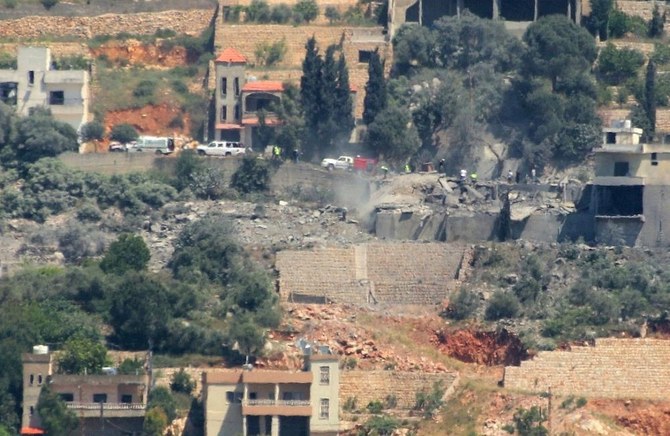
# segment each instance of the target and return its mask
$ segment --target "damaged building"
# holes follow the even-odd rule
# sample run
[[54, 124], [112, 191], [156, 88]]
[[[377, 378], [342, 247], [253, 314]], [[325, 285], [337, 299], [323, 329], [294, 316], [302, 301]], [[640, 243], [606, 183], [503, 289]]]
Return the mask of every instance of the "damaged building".
[[670, 236], [665, 234], [664, 227], [670, 224], [670, 211], [667, 206], [666, 193], [670, 187], [670, 144], [645, 144], [640, 142], [643, 130], [632, 126], [629, 120], [614, 122], [610, 127], [603, 129], [603, 145], [595, 150], [595, 177], [592, 190], [591, 209], [595, 219], [595, 232], [597, 240], [606, 243], [622, 243], [639, 246], [666, 246], [670, 241]]
[[581, 0], [391, 0], [389, 4], [389, 30], [392, 35], [405, 23], [415, 23], [421, 25], [430, 25], [435, 21], [444, 16], [459, 16], [466, 10], [482, 18], [503, 20], [507, 29], [513, 32], [518, 31], [522, 33], [529, 24], [544, 16], [555, 14], [561, 14], [566, 15], [579, 24], [583, 16], [589, 15], [589, 2]]

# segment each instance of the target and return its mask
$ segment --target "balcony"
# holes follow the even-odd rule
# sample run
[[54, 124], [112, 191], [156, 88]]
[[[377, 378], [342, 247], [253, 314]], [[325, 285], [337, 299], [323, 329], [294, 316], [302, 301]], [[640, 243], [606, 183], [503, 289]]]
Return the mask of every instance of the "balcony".
[[242, 411], [243, 415], [247, 415], [260, 416], [265, 415], [288, 416], [311, 416], [312, 412], [311, 403], [309, 400], [246, 400], [242, 406]]
[[140, 417], [144, 416], [146, 405], [141, 403], [98, 403], [70, 402], [66, 402], [66, 407], [70, 410], [74, 411], [78, 416], [87, 418], [104, 416], [110, 418], [117, 418]]
[[593, 183], [594, 185], [603, 186], [645, 186], [645, 178], [636, 176], [596, 176]]

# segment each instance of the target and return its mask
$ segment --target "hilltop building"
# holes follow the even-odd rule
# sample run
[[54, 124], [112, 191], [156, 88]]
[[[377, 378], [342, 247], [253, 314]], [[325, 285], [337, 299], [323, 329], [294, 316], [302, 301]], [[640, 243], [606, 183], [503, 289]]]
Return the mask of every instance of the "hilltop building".
[[[263, 110], [266, 114], [265, 125], [272, 127], [280, 124], [276, 114], [272, 111], [272, 107], [280, 102], [284, 91], [284, 82], [273, 80], [258, 80], [246, 74], [247, 58], [234, 48], [225, 48], [215, 60], [216, 85], [214, 103], [214, 119], [213, 140], [240, 142], [248, 147], [252, 147], [259, 142], [258, 129], [260, 125], [259, 111]], [[354, 87], [351, 92], [356, 92]]]
[[0, 101], [16, 109], [17, 113], [22, 116], [28, 116], [31, 109], [38, 107], [44, 107], [49, 109], [55, 119], [69, 124], [76, 130], [89, 119], [89, 72], [84, 70], [56, 70], [52, 62], [50, 49], [45, 47], [18, 47], [17, 69], [0, 70]]
[[643, 130], [632, 126], [631, 121], [614, 121], [612, 125], [603, 129], [603, 145], [595, 150], [595, 176], [591, 201], [591, 210], [595, 218], [595, 232], [597, 240], [636, 246], [667, 246], [670, 242], [670, 209], [666, 193], [670, 187], [670, 144], [644, 144], [640, 142]]
[[529, 24], [543, 16], [555, 14], [563, 14], [579, 24], [583, 16], [589, 15], [589, 2], [581, 0], [390, 0], [388, 21], [389, 33], [393, 36], [403, 23], [416, 23], [420, 25], [430, 25], [435, 21], [444, 16], [460, 16], [463, 11], [467, 10], [476, 15], [483, 18], [504, 20], [505, 27], [512, 32], [518, 31], [522, 33]]
[[23, 368], [23, 393], [22, 434], [44, 434], [40, 427], [40, 418], [37, 412], [37, 405], [42, 388], [46, 383], [66, 404], [67, 408], [73, 411], [79, 419], [77, 434], [94, 436], [114, 436], [141, 435], [143, 426], [148, 394], [149, 380], [148, 375], [67, 375], [54, 373], [54, 356], [46, 346], [38, 345], [33, 348], [33, 353], [22, 354]]
[[265, 435], [278, 436], [336, 436], [339, 431], [339, 358], [335, 355], [322, 354], [307, 356], [306, 370], [299, 372], [255, 370], [234, 370], [223, 372], [204, 372], [202, 382], [205, 413], [205, 436], [241, 435], [246, 436]]

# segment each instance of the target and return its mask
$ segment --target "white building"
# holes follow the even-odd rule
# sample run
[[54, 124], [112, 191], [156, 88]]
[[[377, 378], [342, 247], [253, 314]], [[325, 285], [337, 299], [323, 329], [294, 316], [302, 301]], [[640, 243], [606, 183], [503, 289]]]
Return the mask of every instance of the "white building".
[[0, 70], [0, 101], [16, 108], [17, 113], [22, 116], [26, 116], [33, 107], [44, 107], [50, 109], [55, 119], [69, 124], [78, 130], [80, 126], [88, 121], [89, 99], [89, 75], [87, 71], [81, 70], [56, 70], [52, 68], [52, 63], [50, 49], [45, 47], [19, 47], [18, 52], [16, 70]]

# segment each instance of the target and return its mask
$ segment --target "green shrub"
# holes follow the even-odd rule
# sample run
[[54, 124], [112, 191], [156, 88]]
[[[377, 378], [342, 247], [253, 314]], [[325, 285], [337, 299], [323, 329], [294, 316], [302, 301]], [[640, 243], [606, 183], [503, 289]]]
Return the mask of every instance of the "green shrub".
[[443, 398], [446, 391], [443, 381], [439, 381], [434, 383], [430, 391], [422, 390], [416, 393], [416, 400], [414, 410], [418, 410], [423, 412], [425, 418], [432, 418], [437, 411], [444, 403]]
[[240, 21], [241, 15], [244, 10], [244, 6], [238, 5], [233, 6], [224, 8], [224, 20], [227, 22], [233, 22], [235, 23]]
[[86, 258], [100, 255], [105, 250], [105, 241], [101, 234], [91, 228], [87, 228], [79, 224], [70, 224], [63, 229], [58, 238], [58, 247], [67, 262], [72, 263], [78, 263]]
[[18, 2], [18, 0], [4, 0], [4, 6], [8, 9], [14, 9], [16, 6]]
[[262, 23], [269, 23], [271, 20], [271, 10], [269, 4], [264, 0], [252, 0], [251, 4], [246, 7], [246, 21]]
[[342, 407], [345, 412], [352, 412], [356, 410], [357, 406], [357, 398], [355, 397], [348, 397], [345, 401]]
[[299, 0], [293, 7], [294, 17], [299, 17], [300, 20], [308, 23], [314, 20], [318, 16], [319, 10], [318, 6], [315, 0]]
[[148, 398], [147, 409], [158, 408], [162, 409], [168, 419], [168, 423], [173, 421], [177, 417], [176, 404], [174, 397], [166, 387], [162, 386], [157, 386], [151, 391]]
[[449, 303], [449, 305], [444, 314], [448, 318], [456, 320], [463, 320], [468, 318], [473, 315], [473, 314], [479, 305], [479, 296], [474, 292], [466, 288], [462, 287], [453, 299]]
[[384, 404], [381, 401], [377, 400], [372, 400], [374, 401], [369, 402], [367, 406], [366, 407], [367, 411], [372, 414], [381, 414], [384, 408]]
[[266, 160], [257, 159], [252, 156], [244, 156], [242, 163], [233, 175], [231, 181], [231, 187], [242, 193], [246, 194], [254, 192], [261, 192], [265, 191], [269, 188], [270, 178], [270, 167]]
[[196, 386], [196, 383], [191, 377], [182, 367], [179, 371], [173, 374], [170, 384], [170, 389], [174, 392], [181, 393], [189, 395], [193, 392]]
[[522, 303], [530, 302], [534, 302], [539, 295], [542, 289], [541, 284], [532, 276], [525, 275], [514, 285], [513, 290], [514, 293]]
[[390, 394], [388, 395], [387, 395], [384, 401], [384, 408], [389, 409], [393, 409], [397, 407], [397, 398], [394, 394]]
[[271, 12], [271, 21], [275, 23], [282, 24], [288, 23], [291, 19], [292, 15], [292, 11], [291, 7], [287, 5], [282, 3], [283, 4], [273, 5]]
[[367, 435], [390, 436], [394, 434], [395, 430], [400, 427], [400, 421], [393, 417], [386, 415], [381, 415], [379, 416], [374, 416], [367, 421], [363, 426], [359, 435]]
[[53, 62], [56, 70], [88, 70], [89, 64], [89, 60], [81, 55], [73, 55], [71, 56], [66, 56], [54, 59]]
[[575, 403], [576, 408], [580, 408], [585, 406], [587, 403], [587, 399], [583, 397], [581, 397], [577, 399]]
[[59, 3], [59, 0], [40, 0], [40, 2], [43, 6], [45, 9], [49, 10], [54, 6]]
[[82, 222], [97, 222], [102, 218], [102, 214], [99, 208], [94, 204], [90, 202], [86, 202], [80, 206], [77, 210], [76, 215], [77, 219]]
[[331, 25], [341, 20], [343, 18], [342, 17], [339, 11], [336, 7], [332, 6], [328, 6], [325, 10], [324, 15], [329, 21]]
[[271, 66], [283, 60], [284, 57], [287, 51], [286, 38], [271, 43], [263, 42], [258, 43], [254, 52], [258, 65]]
[[571, 395], [572, 396], [568, 396], [565, 400], [561, 402], [560, 407], [562, 409], [570, 409], [574, 403], [575, 397]]
[[639, 69], [645, 62], [644, 55], [638, 50], [627, 48], [618, 49], [613, 44], [609, 43], [601, 52], [598, 58], [597, 72], [604, 81], [611, 85], [619, 85], [631, 78], [636, 77]]
[[6, 52], [2, 52], [1, 54], [0, 52], [0, 69], [16, 69], [17, 67], [17, 60], [16, 56]]
[[81, 129], [81, 140], [86, 141], [101, 140], [104, 136], [104, 126], [101, 122], [97, 121], [91, 121], [83, 125]]
[[505, 318], [515, 318], [520, 309], [518, 299], [512, 294], [502, 291], [498, 291], [493, 294], [485, 311], [485, 318], [488, 320], [497, 320]]
[[137, 131], [132, 125], [128, 124], [120, 124], [112, 127], [110, 134], [110, 140], [117, 141], [123, 144], [126, 144], [136, 140], [139, 136]]
[[133, 95], [138, 98], [144, 98], [153, 97], [157, 86], [156, 82], [152, 80], [141, 80], [138, 84], [133, 91]]
[[159, 28], [161, 29], [157, 29], [154, 35], [157, 38], [171, 38], [176, 36], [177, 35], [175, 31], [171, 29], [167, 28]]
[[121, 234], [116, 241], [111, 244], [100, 264], [101, 269], [107, 273], [112, 273], [121, 275], [128, 271], [138, 271], [145, 270], [150, 259], [150, 252], [142, 237], [129, 234]]
[[176, 92], [184, 95], [189, 93], [189, 90], [187, 85], [181, 80], [172, 80], [171, 85], [172, 89]]
[[537, 406], [533, 406], [529, 409], [519, 408], [514, 415], [514, 420], [516, 429], [519, 434], [522, 435], [543, 436], [548, 435], [548, 430], [542, 425], [547, 419], [547, 414], [543, 409]]
[[117, 369], [118, 373], [124, 375], [139, 375], [144, 374], [144, 363], [142, 360], [135, 358], [125, 358], [121, 363]]

